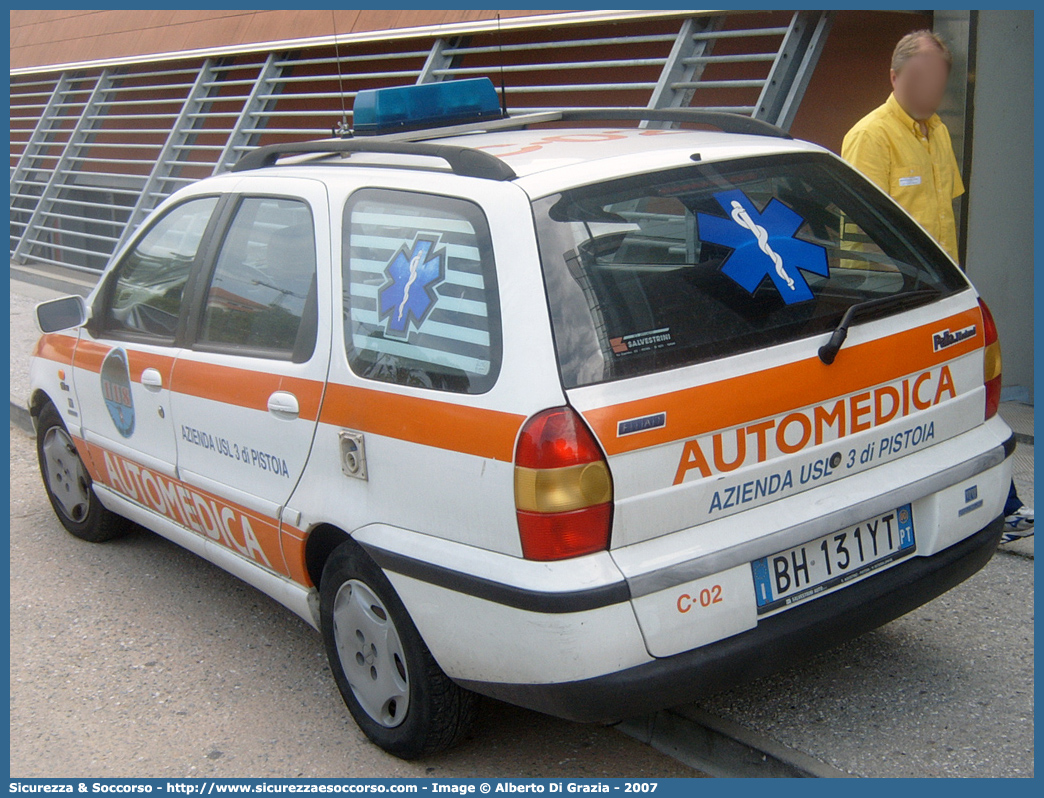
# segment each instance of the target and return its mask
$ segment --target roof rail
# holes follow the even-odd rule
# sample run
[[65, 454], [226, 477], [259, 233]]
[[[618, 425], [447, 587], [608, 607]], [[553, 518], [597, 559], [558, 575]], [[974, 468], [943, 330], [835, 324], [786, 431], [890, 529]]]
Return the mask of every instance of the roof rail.
[[378, 136], [365, 139], [328, 140], [297, 143], [283, 143], [264, 146], [252, 151], [240, 159], [232, 168], [231, 172], [240, 172], [274, 166], [280, 157], [289, 155], [371, 153], [422, 156], [438, 158], [446, 162], [454, 174], [465, 176], [502, 181], [514, 179], [517, 175], [503, 160], [481, 150], [460, 146], [440, 144], [430, 144], [413, 141], [395, 141], [381, 140]]
[[653, 109], [641, 108], [586, 108], [562, 111], [562, 121], [581, 120], [607, 120], [686, 122], [709, 125], [727, 133], [758, 135], [790, 139], [790, 135], [782, 129], [765, 121], [734, 113], [691, 108]]

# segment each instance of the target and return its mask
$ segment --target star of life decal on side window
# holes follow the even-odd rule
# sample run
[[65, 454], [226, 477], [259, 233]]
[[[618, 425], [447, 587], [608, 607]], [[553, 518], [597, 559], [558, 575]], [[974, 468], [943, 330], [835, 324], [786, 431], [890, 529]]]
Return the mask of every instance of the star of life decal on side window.
[[825, 248], [793, 237], [805, 220], [774, 197], [761, 213], [741, 189], [716, 193], [714, 197], [727, 214], [728, 218], [701, 213], [697, 214], [701, 240], [733, 249], [722, 266], [722, 272], [752, 295], [767, 276], [772, 281], [785, 304], [793, 304], [810, 300], [814, 296], [800, 270], [829, 278], [829, 267]]
[[446, 262], [445, 249], [438, 248], [440, 236], [428, 234], [418, 234], [411, 246], [403, 245], [388, 264], [385, 273], [388, 280], [379, 290], [379, 312], [381, 320], [386, 322], [386, 334], [402, 338], [407, 337], [411, 319], [415, 330], [419, 329], [439, 299], [434, 288], [445, 279]]

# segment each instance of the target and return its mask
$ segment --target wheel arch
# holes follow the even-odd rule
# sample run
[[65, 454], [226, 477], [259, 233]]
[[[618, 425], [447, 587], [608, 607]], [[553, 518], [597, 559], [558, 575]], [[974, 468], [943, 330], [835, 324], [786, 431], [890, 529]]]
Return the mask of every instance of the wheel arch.
[[332, 524], [322, 523], [315, 527], [308, 535], [305, 545], [305, 567], [312, 584], [319, 588], [324, 567], [330, 555], [343, 543], [352, 539], [350, 535], [342, 529]]
[[37, 388], [31, 393], [28, 410], [35, 423], [43, 409], [48, 404], [53, 404], [57, 410], [58, 407], [49, 394], [43, 388]]

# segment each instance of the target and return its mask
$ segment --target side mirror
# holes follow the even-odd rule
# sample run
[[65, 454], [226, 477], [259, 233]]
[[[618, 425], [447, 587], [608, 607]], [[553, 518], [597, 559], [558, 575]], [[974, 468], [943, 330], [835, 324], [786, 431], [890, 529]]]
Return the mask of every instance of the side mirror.
[[81, 296], [75, 295], [44, 302], [37, 305], [35, 310], [37, 324], [42, 333], [48, 333], [75, 328], [84, 324], [88, 318], [87, 306]]

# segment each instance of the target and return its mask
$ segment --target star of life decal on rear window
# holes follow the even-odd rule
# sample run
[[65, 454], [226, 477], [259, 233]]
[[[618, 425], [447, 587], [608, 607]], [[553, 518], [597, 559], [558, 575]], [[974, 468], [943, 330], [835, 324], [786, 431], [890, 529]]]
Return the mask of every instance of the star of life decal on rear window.
[[785, 304], [794, 304], [812, 299], [813, 295], [800, 269], [829, 278], [829, 267], [825, 248], [793, 237], [805, 220], [774, 197], [761, 213], [742, 190], [731, 190], [714, 194], [715, 198], [730, 217], [724, 218], [702, 213], [697, 214], [701, 239], [733, 249], [722, 267], [722, 272], [752, 295], [766, 277], [771, 279]]

